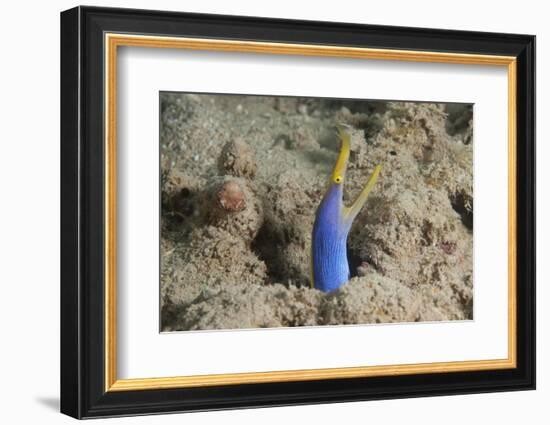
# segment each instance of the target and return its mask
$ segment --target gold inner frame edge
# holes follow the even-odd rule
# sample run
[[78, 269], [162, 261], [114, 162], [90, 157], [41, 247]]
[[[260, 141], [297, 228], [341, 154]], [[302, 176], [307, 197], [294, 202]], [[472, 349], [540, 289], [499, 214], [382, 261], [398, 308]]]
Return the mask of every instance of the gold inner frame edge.
[[[104, 131], [105, 163], [105, 269], [104, 277], [105, 301], [105, 366], [104, 373], [105, 391], [127, 391], [280, 382], [384, 376], [406, 375], [422, 373], [441, 373], [506, 369], [515, 368], [517, 364], [516, 279], [517, 244], [516, 221], [517, 217], [516, 156], [517, 149], [516, 132], [516, 88], [517, 84], [516, 57], [504, 56], [350, 47], [210, 39], [170, 37], [106, 33], [104, 38], [105, 54], [105, 127]], [[116, 162], [117, 50], [119, 46], [134, 47], [163, 48], [251, 53], [335, 57], [380, 60], [395, 60], [407, 62], [425, 62], [457, 64], [506, 66], [508, 74], [508, 358], [502, 359], [369, 366], [238, 373], [165, 377], [118, 379], [116, 368], [117, 361], [116, 292]]]

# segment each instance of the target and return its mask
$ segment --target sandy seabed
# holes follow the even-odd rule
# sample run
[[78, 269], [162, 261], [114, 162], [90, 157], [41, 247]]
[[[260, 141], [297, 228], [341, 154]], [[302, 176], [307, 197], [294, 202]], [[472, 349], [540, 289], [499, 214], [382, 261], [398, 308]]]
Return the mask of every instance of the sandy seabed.
[[[161, 271], [160, 290], [162, 331], [304, 326], [426, 321], [465, 320], [473, 318], [472, 252], [473, 244], [472, 105], [466, 105], [253, 96], [161, 93]], [[383, 167], [375, 187], [354, 223], [348, 238], [348, 255], [352, 279], [335, 292], [326, 294], [310, 287], [310, 262], [311, 234], [315, 212], [324, 193], [340, 147], [335, 126], [346, 125], [351, 135], [352, 147], [344, 189], [347, 204], [360, 192], [377, 163]]]

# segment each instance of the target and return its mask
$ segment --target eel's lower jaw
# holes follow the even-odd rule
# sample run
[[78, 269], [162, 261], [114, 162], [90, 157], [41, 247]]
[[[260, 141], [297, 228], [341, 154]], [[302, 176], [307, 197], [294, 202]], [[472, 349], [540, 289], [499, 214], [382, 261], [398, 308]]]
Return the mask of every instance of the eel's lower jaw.
[[350, 207], [344, 207], [344, 214], [346, 218], [351, 224], [366, 202], [368, 197], [376, 182], [379, 174], [381, 170], [381, 165], [377, 165], [374, 170], [370, 176], [368, 181], [364, 188]]

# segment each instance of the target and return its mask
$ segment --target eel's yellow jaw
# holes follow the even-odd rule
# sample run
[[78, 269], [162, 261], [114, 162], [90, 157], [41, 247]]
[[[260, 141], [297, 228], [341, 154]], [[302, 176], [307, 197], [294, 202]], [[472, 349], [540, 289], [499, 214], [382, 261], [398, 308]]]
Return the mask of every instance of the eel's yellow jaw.
[[381, 170], [381, 165], [377, 165], [369, 178], [367, 183], [361, 192], [353, 203], [350, 207], [344, 207], [344, 214], [347, 218], [349, 220], [353, 221], [366, 202], [368, 196], [375, 184], [378, 178], [378, 176]]
[[350, 135], [340, 128], [339, 130], [339, 134], [341, 141], [341, 145], [340, 152], [335, 165], [333, 172], [331, 176], [331, 183], [338, 184], [343, 184], [345, 177], [346, 170], [349, 157], [350, 153]]

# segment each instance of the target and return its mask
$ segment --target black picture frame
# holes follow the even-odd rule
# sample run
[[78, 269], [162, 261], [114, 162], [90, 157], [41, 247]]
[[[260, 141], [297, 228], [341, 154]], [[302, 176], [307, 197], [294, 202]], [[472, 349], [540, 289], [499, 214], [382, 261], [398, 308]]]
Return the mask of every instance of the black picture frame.
[[[489, 33], [275, 19], [122, 9], [78, 7], [61, 13], [61, 412], [76, 418], [82, 418], [320, 403], [535, 389], [535, 37], [530, 35]], [[105, 391], [104, 290], [104, 179], [105, 173], [103, 137], [104, 133], [104, 36], [106, 32], [149, 34], [173, 36], [358, 47], [514, 56], [517, 62], [517, 367], [512, 369], [286, 382], [113, 392]]]

